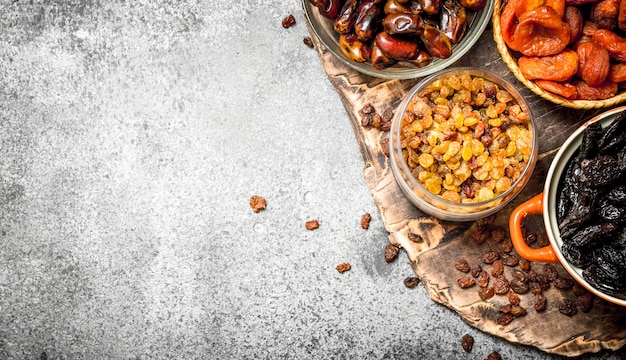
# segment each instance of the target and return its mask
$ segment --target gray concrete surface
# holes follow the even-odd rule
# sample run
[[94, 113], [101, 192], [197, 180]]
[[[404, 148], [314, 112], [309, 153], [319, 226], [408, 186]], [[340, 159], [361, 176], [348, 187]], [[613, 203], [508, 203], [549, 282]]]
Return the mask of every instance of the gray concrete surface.
[[[532, 348], [522, 347], [485, 334], [465, 324], [454, 312], [431, 301], [422, 286], [407, 290], [401, 280], [413, 274], [404, 253], [393, 264], [384, 263], [381, 250], [389, 241], [362, 175], [363, 161], [342, 104], [323, 71], [316, 53], [301, 42], [308, 35], [299, 0], [167, 1], [5, 1], [0, 2], [0, 359], [483, 359], [495, 349], [506, 359], [557, 359]], [[268, 202], [267, 210], [255, 214], [247, 204], [252, 194], [264, 195]], [[459, 339], [468, 332], [477, 340], [471, 354], [462, 351]], [[290, 29], [281, 28], [281, 19], [293, 13], [298, 23]], [[369, 231], [358, 226], [364, 212], [374, 215]], [[351, 272], [338, 274], [334, 266], [347, 261], [353, 265]], [[319, 230], [305, 231], [304, 222], [319, 218]], [[612, 353], [585, 356], [589, 359], [616, 358]]]

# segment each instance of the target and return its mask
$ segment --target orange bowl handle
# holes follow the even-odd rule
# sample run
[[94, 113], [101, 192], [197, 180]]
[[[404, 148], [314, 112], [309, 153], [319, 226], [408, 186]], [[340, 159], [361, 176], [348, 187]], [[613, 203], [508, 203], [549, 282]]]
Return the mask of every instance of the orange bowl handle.
[[558, 263], [559, 261], [555, 254], [551, 245], [540, 248], [533, 248], [529, 247], [524, 238], [522, 232], [522, 222], [527, 215], [534, 214], [543, 214], [543, 193], [540, 193], [517, 207], [512, 213], [509, 220], [509, 226], [510, 234], [513, 245], [520, 256], [530, 261], [543, 262]]

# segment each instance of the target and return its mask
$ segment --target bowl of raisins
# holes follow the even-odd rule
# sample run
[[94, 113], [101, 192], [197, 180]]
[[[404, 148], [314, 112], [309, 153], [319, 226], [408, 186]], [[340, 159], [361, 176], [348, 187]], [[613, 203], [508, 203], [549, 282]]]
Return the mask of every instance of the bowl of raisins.
[[532, 113], [524, 98], [510, 82], [495, 73], [473, 68], [449, 68], [423, 79], [410, 90], [395, 112], [389, 135], [389, 158], [391, 170], [400, 189], [413, 204], [425, 213], [441, 219], [455, 221], [471, 221], [493, 214], [501, 209], [521, 192], [533, 172], [537, 157], [538, 145]]
[[302, 0], [304, 13], [311, 29], [325, 47], [343, 63], [355, 70], [374, 77], [388, 79], [406, 79], [423, 77], [448, 67], [467, 53], [478, 40], [490, 21], [494, 2], [487, 0]]
[[626, 12], [618, 10], [619, 1], [596, 1], [583, 0], [577, 1], [555, 0], [495, 0], [492, 18], [494, 39], [497, 44], [497, 48], [503, 60], [517, 79], [533, 92], [543, 98], [561, 106], [578, 109], [592, 109], [612, 107], [626, 100], [626, 28]]
[[[513, 211], [510, 218], [510, 232], [512, 242], [520, 256], [532, 261], [560, 263], [576, 281], [599, 297], [626, 307], [626, 105], [603, 113], [587, 121], [570, 136], [555, 155], [547, 174], [543, 192], [524, 202]], [[523, 237], [521, 225], [528, 214], [542, 214], [550, 245], [540, 248], [529, 247]]]

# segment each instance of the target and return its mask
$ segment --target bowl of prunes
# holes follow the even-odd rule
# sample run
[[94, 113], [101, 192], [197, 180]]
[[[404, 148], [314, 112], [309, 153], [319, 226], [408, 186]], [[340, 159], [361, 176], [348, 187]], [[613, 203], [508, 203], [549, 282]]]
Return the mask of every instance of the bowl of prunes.
[[[564, 142], [551, 163], [542, 192], [521, 204], [511, 214], [509, 224], [512, 243], [520, 256], [530, 261], [560, 263], [574, 279], [588, 290], [599, 297], [618, 305], [626, 306], [626, 105], [603, 113], [589, 120], [580, 127]], [[525, 217], [531, 214], [542, 214], [550, 245], [538, 249], [527, 244], [523, 235], [522, 227]]]
[[305, 16], [312, 31], [325, 47], [343, 63], [361, 73], [375, 77], [387, 79], [407, 79], [423, 77], [446, 68], [457, 61], [469, 51], [478, 40], [490, 21], [493, 8], [493, 1], [487, 0], [301, 0]]

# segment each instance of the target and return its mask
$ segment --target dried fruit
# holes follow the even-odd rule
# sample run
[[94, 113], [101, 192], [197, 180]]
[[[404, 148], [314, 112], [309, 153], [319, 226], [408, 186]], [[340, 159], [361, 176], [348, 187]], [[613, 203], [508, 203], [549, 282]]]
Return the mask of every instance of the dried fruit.
[[351, 264], [349, 263], [342, 263], [336, 266], [336, 270], [340, 273], [343, 273], [347, 271], [351, 270]]
[[576, 52], [568, 48], [554, 55], [537, 57], [523, 56], [518, 59], [518, 65], [523, 76], [530, 80], [540, 79], [543, 80], [549, 80], [557, 82], [563, 82], [568, 80], [574, 76], [578, 70], [578, 64], [579, 60]]
[[482, 253], [481, 259], [483, 263], [488, 264], [492, 264], [494, 261], [499, 259], [500, 257], [498, 252], [494, 250], [490, 250], [483, 254]]
[[477, 280], [476, 280], [479, 287], [484, 288], [488, 287], [490, 280], [490, 276], [488, 272], [486, 271], [482, 271], [477, 278]]
[[290, 14], [291, 15], [286, 16], [282, 21], [282, 27], [286, 29], [296, 24], [296, 20], [294, 16]]
[[504, 295], [508, 293], [510, 289], [510, 284], [508, 280], [504, 275], [497, 276], [494, 282], [494, 288], [495, 294], [500, 295]]
[[387, 244], [384, 249], [384, 258], [387, 263], [389, 263], [396, 259], [399, 253], [399, 248], [393, 245], [389, 244]]
[[455, 268], [460, 271], [465, 273], [469, 273], [471, 269], [469, 262], [465, 259], [458, 259], [455, 263]]
[[408, 277], [403, 280], [405, 287], [410, 288], [414, 288], [420, 283], [420, 279], [417, 277]]
[[257, 195], [253, 195], [250, 200], [250, 206], [254, 212], [258, 212], [265, 209], [267, 204], [265, 198], [262, 196]]
[[538, 8], [526, 11], [519, 16], [517, 27], [513, 35], [519, 51], [525, 56], [538, 57], [552, 56], [561, 53], [566, 47], [570, 40], [570, 28], [568, 23], [562, 21], [561, 16], [552, 8], [548, 6], [540, 6]]
[[502, 356], [496, 351], [491, 352], [493, 353], [488, 354], [486, 360], [502, 360]]
[[575, 303], [568, 299], [564, 299], [562, 303], [559, 306], [559, 312], [565, 315], [570, 317], [576, 315], [578, 310]]
[[546, 310], [547, 306], [547, 299], [544, 294], [538, 293], [540, 294], [535, 294], [533, 305], [536, 312], [542, 312]]
[[371, 215], [368, 213], [366, 213], [362, 215], [361, 219], [360, 224], [363, 229], [368, 229], [371, 219]]
[[486, 300], [493, 297], [495, 293], [495, 290], [493, 286], [489, 287], [480, 287], [478, 291], [478, 294], [481, 299], [482, 300]]
[[314, 44], [311, 38], [307, 36], [306, 35], [303, 39], [303, 43], [307, 46], [311, 48], [314, 48]]
[[498, 259], [493, 262], [491, 270], [491, 275], [494, 277], [496, 277], [503, 274], [504, 270], [504, 267], [502, 261]]
[[305, 223], [305, 228], [308, 230], [314, 230], [318, 228], [319, 228], [319, 222], [317, 219], [313, 219], [308, 221]]
[[473, 278], [467, 277], [462, 277], [457, 280], [457, 284], [460, 285], [458, 286], [464, 289], [469, 288], [475, 285], [477, 283], [476, 282]]
[[498, 315], [496, 322], [498, 325], [502, 325], [502, 326], [510, 324], [514, 319], [514, 316], [509, 312], [503, 312]]
[[608, 75], [610, 67], [610, 57], [608, 51], [601, 45], [592, 41], [589, 41], [579, 44], [576, 50], [579, 60], [578, 72], [577, 73], [581, 79], [591, 86], [596, 86], [602, 84], [606, 79]]
[[471, 335], [467, 334], [466, 334], [462, 336], [461, 342], [462, 348], [467, 352], [471, 352], [473, 348], [474, 343], [474, 339]]
[[409, 232], [407, 236], [409, 240], [410, 240], [414, 242], [420, 243], [424, 241], [421, 235], [413, 233], [414, 232]]

